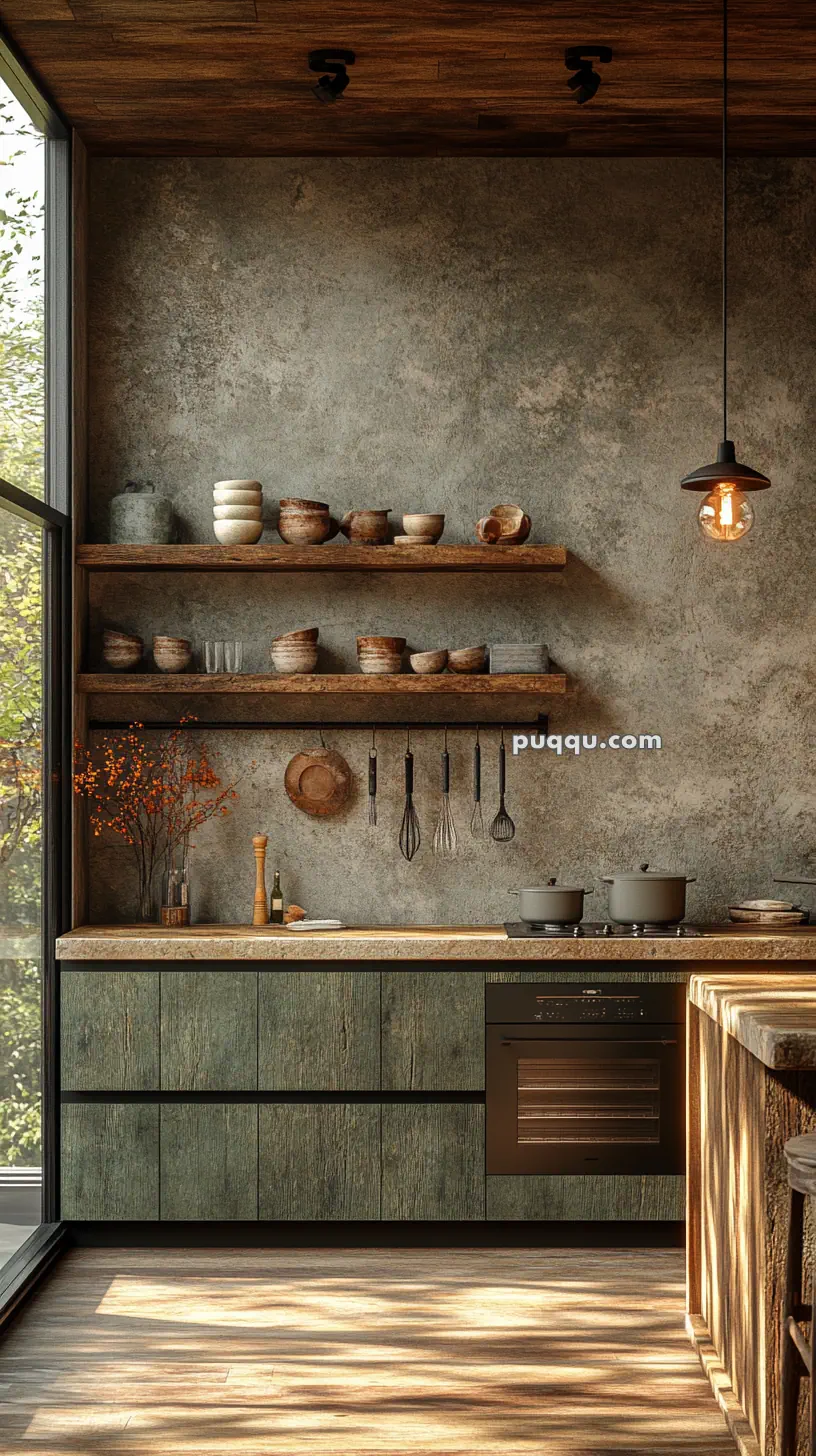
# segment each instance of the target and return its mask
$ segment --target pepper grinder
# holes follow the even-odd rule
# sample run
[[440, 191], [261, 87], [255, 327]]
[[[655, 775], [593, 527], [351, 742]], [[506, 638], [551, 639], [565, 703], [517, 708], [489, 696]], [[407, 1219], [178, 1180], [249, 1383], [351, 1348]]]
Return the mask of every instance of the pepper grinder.
[[259, 834], [254, 836], [252, 841], [256, 864], [256, 881], [253, 908], [253, 915], [252, 922], [253, 926], [266, 925], [269, 921], [268, 904], [265, 883], [265, 861], [268, 836]]

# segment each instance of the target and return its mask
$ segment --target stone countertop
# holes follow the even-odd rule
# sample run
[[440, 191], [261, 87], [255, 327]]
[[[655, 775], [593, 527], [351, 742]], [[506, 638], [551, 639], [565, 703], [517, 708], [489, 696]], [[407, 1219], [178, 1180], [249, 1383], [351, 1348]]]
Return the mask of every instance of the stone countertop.
[[816, 982], [816, 926], [810, 934], [787, 935], [769, 931], [722, 930], [687, 939], [639, 939], [634, 937], [533, 939], [510, 939], [502, 926], [352, 927], [336, 931], [294, 932], [279, 928], [201, 924], [181, 930], [144, 926], [81, 927], [56, 940], [57, 959], [77, 961], [146, 960], [254, 960], [287, 961], [444, 960], [613, 962], [617, 961], [728, 962], [813, 962]]
[[816, 1069], [816, 971], [812, 974], [779, 972], [768, 975], [699, 973], [692, 975], [689, 984], [689, 996], [692, 1003], [705, 1013], [771, 1070]]

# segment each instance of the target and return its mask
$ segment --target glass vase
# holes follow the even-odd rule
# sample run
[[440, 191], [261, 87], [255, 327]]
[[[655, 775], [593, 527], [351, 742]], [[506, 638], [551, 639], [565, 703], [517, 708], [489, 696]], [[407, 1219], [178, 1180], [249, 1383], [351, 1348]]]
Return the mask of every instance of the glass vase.
[[166, 867], [162, 879], [162, 892], [160, 922], [163, 926], [174, 927], [190, 925], [190, 891], [189, 862], [186, 856], [180, 865], [173, 863]]

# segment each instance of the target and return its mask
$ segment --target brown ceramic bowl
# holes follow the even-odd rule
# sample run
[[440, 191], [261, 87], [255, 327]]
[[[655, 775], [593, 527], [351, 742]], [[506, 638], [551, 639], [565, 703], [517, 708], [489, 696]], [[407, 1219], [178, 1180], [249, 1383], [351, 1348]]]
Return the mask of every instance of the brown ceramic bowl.
[[288, 544], [299, 545], [321, 544], [335, 534], [337, 529], [327, 510], [318, 510], [282, 509], [279, 515], [277, 529], [281, 539]]
[[485, 644], [479, 646], [448, 651], [448, 668], [452, 673], [465, 674], [476, 673], [484, 671], [486, 662], [487, 648]]
[[275, 671], [281, 674], [309, 674], [315, 671], [318, 658], [318, 649], [315, 643], [297, 642], [273, 642], [270, 649], [270, 657]]
[[499, 543], [503, 545], [522, 544], [530, 534], [531, 526], [531, 519], [518, 505], [502, 504], [491, 509], [488, 515], [479, 521], [476, 528], [478, 538], [485, 543], [492, 544]]
[[400, 637], [382, 636], [363, 636], [356, 639], [358, 655], [368, 653], [378, 654], [385, 653], [402, 655], [406, 645], [406, 639]]
[[144, 649], [144, 643], [140, 637], [106, 628], [103, 632], [103, 660], [113, 671], [126, 671], [138, 665], [141, 661]]
[[420, 537], [430, 536], [434, 543], [439, 540], [443, 533], [445, 521], [444, 513], [411, 513], [403, 515], [402, 522], [404, 532], [407, 536]]
[[293, 643], [297, 642], [312, 643], [317, 643], [319, 636], [319, 628], [310, 628], [279, 635], [273, 639], [273, 643]]
[[287, 510], [311, 512], [320, 512], [328, 514], [330, 509], [328, 504], [316, 501], [297, 498], [280, 498], [279, 505], [281, 510]]
[[449, 654], [445, 648], [440, 650], [428, 651], [410, 654], [409, 661], [413, 672], [419, 675], [427, 675], [441, 673], [447, 664]]
[[359, 656], [358, 663], [361, 673], [365, 675], [398, 675], [402, 673], [402, 659], [399, 654], [374, 657]]
[[156, 667], [162, 672], [173, 673], [182, 673], [189, 666], [192, 655], [192, 650], [190, 641], [186, 639], [154, 635], [153, 640], [153, 655]]

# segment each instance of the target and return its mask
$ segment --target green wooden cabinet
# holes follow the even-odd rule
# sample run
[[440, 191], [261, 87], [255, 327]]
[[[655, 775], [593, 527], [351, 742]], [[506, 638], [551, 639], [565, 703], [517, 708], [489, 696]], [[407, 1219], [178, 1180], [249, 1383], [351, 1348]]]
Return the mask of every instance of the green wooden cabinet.
[[684, 1178], [680, 1175], [618, 1175], [506, 1176], [489, 1175], [487, 1179], [486, 1210], [488, 1219], [504, 1220], [597, 1221], [676, 1221], [684, 1218]]
[[484, 1105], [465, 1103], [384, 1104], [382, 1111], [382, 1218], [388, 1220], [482, 1220], [485, 1216], [484, 1141]]
[[380, 1217], [380, 1107], [373, 1104], [307, 1103], [273, 1103], [260, 1106], [259, 1215], [262, 1220], [374, 1220]]
[[382, 977], [382, 1088], [397, 1091], [472, 1091], [484, 1088], [484, 970], [413, 969], [385, 970]]
[[159, 1088], [159, 1024], [160, 986], [158, 970], [126, 969], [62, 970], [60, 981], [61, 1086], [67, 1091], [151, 1091]]
[[164, 1103], [161, 1108], [161, 1218], [166, 1220], [257, 1220], [258, 1160], [258, 1107], [248, 1103]]
[[260, 970], [259, 988], [258, 1078], [261, 1091], [356, 1091], [377, 1089], [380, 1084], [380, 972], [367, 970], [316, 970]]
[[63, 1106], [61, 1113], [61, 1218], [76, 1220], [156, 1220], [159, 1216], [159, 1108], [157, 1104], [133, 1103], [77, 1103]]
[[258, 973], [254, 970], [217, 969], [161, 971], [161, 1090], [188, 1091], [254, 1091], [257, 1087], [257, 1015]]

